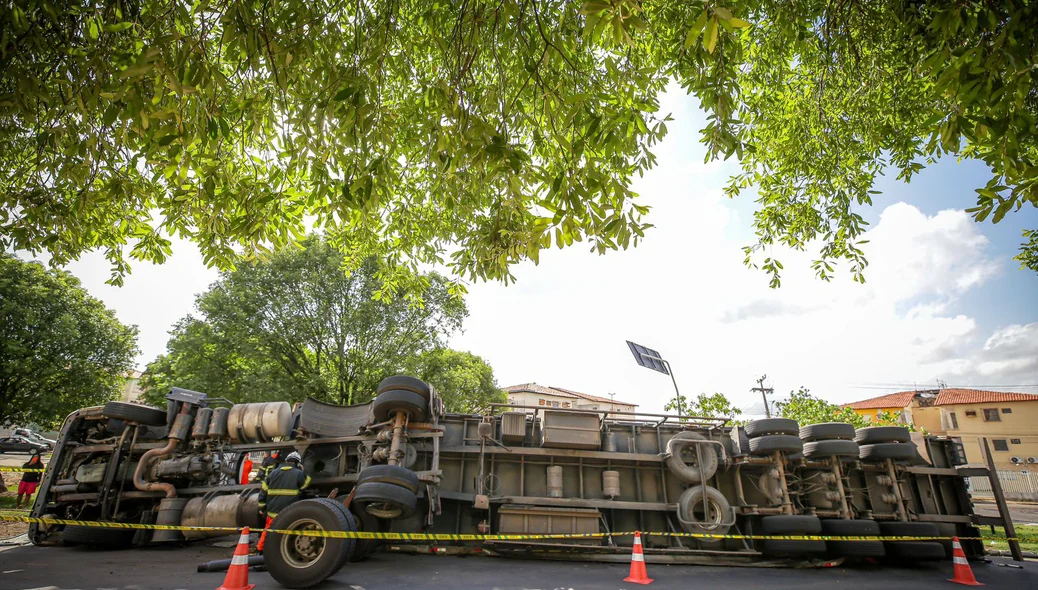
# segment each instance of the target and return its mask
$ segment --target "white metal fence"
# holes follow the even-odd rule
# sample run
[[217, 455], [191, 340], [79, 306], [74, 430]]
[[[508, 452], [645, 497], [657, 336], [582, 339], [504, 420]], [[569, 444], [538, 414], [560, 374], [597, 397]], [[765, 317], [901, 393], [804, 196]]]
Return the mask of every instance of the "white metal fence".
[[[998, 470], [997, 472], [1003, 491], [1006, 500], [1013, 501], [1038, 501], [1038, 473], [1031, 471], [1027, 473], [1007, 470]], [[978, 498], [992, 498], [991, 486], [988, 477], [970, 477], [971, 496]]]

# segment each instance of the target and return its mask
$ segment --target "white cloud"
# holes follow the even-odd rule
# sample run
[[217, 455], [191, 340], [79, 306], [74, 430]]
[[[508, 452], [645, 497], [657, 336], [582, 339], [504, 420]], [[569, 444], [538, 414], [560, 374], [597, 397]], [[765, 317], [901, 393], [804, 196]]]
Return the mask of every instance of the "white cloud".
[[1017, 324], [1006, 326], [996, 331], [987, 339], [982, 348], [964, 357], [955, 359], [948, 363], [950, 374], [957, 382], [965, 385], [1001, 382], [1014, 385], [1038, 383], [1038, 322], [1024, 325]]

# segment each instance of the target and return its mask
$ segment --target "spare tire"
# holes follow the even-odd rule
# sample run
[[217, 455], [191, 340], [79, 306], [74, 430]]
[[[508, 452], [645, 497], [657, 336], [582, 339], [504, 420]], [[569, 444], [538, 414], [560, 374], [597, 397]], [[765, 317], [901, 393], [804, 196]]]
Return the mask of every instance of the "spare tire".
[[852, 440], [841, 440], [824, 440], [812, 442], [804, 442], [803, 449], [804, 456], [810, 459], [820, 458], [826, 458], [834, 456], [840, 457], [859, 458], [859, 445]]
[[407, 489], [413, 493], [417, 494], [419, 487], [419, 479], [416, 473], [403, 467], [391, 465], [371, 465], [361, 471], [358, 477], [358, 483], [369, 482], [367, 481], [393, 484]]
[[428, 414], [428, 400], [420, 395], [411, 391], [403, 390], [389, 390], [378, 395], [373, 402], [372, 409], [375, 421], [380, 422], [388, 421], [394, 413], [401, 411], [406, 412], [410, 417], [410, 421], [421, 422], [426, 421]]
[[799, 437], [792, 435], [784, 434], [782, 435], [769, 435], [750, 439], [750, 452], [754, 455], [769, 455], [777, 451], [788, 453], [800, 453], [803, 449], [803, 442]]
[[799, 437], [806, 442], [826, 440], [854, 440], [856, 433], [854, 426], [850, 424], [838, 422], [832, 422], [828, 423], [821, 423], [802, 426], [799, 430]]
[[[699, 485], [688, 489], [679, 497], [677, 511], [678, 520], [682, 528], [686, 533], [723, 535], [727, 533], [731, 525], [721, 525], [731, 515], [731, 505], [722, 493], [714, 487]], [[696, 513], [696, 506], [704, 506], [702, 511], [704, 520], [698, 520]], [[708, 538], [699, 540], [706, 542], [712, 541]], [[709, 521], [705, 513], [709, 508]], [[704, 494], [706, 499], [704, 504]]]
[[150, 426], [164, 426], [167, 422], [167, 412], [153, 407], [130, 403], [115, 401], [108, 401], [103, 408], [102, 414], [107, 417]]
[[799, 435], [799, 425], [795, 420], [783, 418], [769, 418], [767, 419], [755, 420], [748, 423], [744, 426], [745, 433], [750, 438], [771, 434]]
[[[668, 455], [666, 463], [670, 471], [679, 479], [688, 483], [698, 483], [706, 480], [713, 476], [718, 466], [718, 456], [712, 444], [700, 445], [695, 441], [704, 441], [708, 439], [697, 433], [689, 431], [683, 431], [678, 433], [667, 442], [666, 451]], [[701, 449], [703, 464], [698, 465], [697, 446]]]
[[431, 396], [431, 389], [429, 385], [423, 381], [413, 377], [401, 375], [396, 375], [382, 380], [378, 385], [376, 391], [379, 394], [392, 390], [402, 390], [409, 391], [421, 395], [424, 399], [429, 400]]
[[[289, 588], [309, 588], [320, 583], [339, 570], [353, 549], [355, 540], [329, 537], [316, 537], [297, 535], [285, 535], [270, 531], [263, 552], [266, 567], [271, 576], [280, 584]], [[332, 501], [321, 499], [309, 499], [295, 502], [280, 512], [272, 523], [272, 529], [287, 530], [356, 531], [355, 521], [348, 517], [345, 508]]]
[[910, 432], [907, 428], [894, 426], [879, 426], [877, 427], [869, 427], [857, 429], [854, 439], [860, 445], [891, 442], [906, 443], [911, 440]]
[[859, 448], [859, 456], [862, 461], [876, 461], [889, 459], [898, 460], [912, 460], [919, 456], [915, 445], [908, 443], [879, 443], [875, 444], [861, 445]]

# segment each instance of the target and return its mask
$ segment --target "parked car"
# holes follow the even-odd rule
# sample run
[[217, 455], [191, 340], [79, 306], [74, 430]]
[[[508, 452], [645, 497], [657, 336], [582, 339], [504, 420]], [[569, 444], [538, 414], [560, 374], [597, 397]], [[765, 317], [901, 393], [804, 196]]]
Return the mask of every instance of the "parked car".
[[56, 441], [51, 439], [46, 438], [39, 434], [31, 430], [23, 428], [19, 428], [14, 430], [12, 434], [15, 436], [21, 436], [35, 442], [45, 444], [49, 450], [53, 450]]
[[10, 436], [8, 437], [0, 438], [0, 453], [9, 452], [30, 452], [34, 451], [42, 453], [50, 449], [47, 444], [31, 440], [23, 436]]

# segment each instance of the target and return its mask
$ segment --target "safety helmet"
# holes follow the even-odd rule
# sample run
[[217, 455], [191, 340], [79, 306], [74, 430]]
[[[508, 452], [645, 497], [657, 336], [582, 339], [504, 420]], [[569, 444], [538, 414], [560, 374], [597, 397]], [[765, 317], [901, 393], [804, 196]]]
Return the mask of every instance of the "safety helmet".
[[293, 451], [286, 457], [286, 461], [300, 463], [302, 458], [298, 452]]

